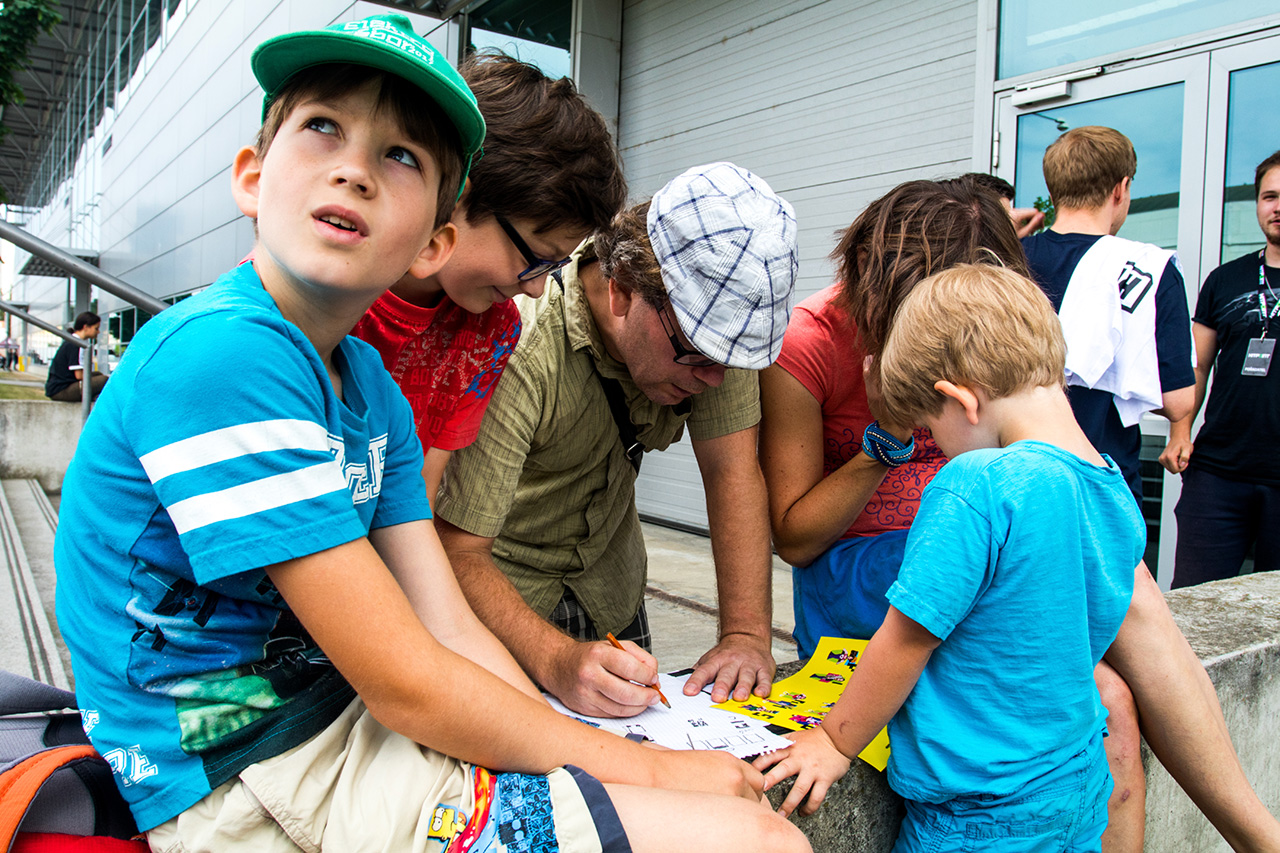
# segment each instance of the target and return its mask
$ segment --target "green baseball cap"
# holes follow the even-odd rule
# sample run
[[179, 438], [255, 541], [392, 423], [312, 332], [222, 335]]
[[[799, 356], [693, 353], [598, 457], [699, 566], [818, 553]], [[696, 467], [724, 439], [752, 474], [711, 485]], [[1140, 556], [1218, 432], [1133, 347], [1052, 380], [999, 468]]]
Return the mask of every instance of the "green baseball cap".
[[417, 86], [438, 103], [454, 124], [460, 136], [468, 170], [472, 159], [481, 149], [485, 134], [485, 124], [473, 94], [457, 71], [427, 42], [413, 32], [410, 21], [402, 15], [371, 16], [359, 21], [334, 24], [323, 29], [298, 31], [269, 39], [258, 46], [251, 56], [251, 68], [266, 93], [263, 106], [264, 118], [271, 101], [293, 75], [309, 67], [323, 64], [348, 63], [370, 66], [400, 77]]

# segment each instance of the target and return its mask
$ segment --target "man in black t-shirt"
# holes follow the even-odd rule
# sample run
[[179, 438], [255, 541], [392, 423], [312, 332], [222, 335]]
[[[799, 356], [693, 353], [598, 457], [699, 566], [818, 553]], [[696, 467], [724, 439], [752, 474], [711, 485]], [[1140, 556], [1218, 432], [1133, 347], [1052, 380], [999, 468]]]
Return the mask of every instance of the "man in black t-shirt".
[[[89, 350], [70, 341], [64, 341], [51, 362], [46, 382], [45, 395], [51, 399], [63, 402], [81, 402], [83, 394], [82, 379], [86, 361], [90, 361]], [[83, 312], [75, 318], [71, 333], [84, 340], [96, 338], [100, 328], [101, 318], [92, 312]], [[95, 371], [91, 374], [92, 397], [96, 399], [108, 380], [107, 376]]]
[[[1159, 459], [1170, 472], [1183, 474], [1182, 496], [1177, 506], [1178, 538], [1173, 588], [1182, 587], [1237, 575], [1249, 548], [1256, 544], [1254, 570], [1271, 570], [1280, 566], [1280, 459], [1271, 449], [1280, 433], [1280, 369], [1271, 364], [1274, 341], [1280, 334], [1280, 154], [1278, 150], [1259, 165], [1255, 174], [1257, 218], [1266, 239], [1265, 248], [1224, 264], [1209, 274], [1200, 292], [1193, 320], [1196, 361], [1195, 407], [1191, 414], [1171, 425], [1169, 443]], [[1193, 445], [1191, 426], [1203, 402], [1210, 368], [1215, 374], [1204, 423]]]

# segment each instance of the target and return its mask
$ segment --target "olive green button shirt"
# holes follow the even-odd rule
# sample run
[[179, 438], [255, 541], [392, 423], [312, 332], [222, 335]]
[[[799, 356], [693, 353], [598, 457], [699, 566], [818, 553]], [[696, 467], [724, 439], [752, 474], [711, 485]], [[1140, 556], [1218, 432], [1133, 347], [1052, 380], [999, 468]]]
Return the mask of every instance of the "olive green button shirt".
[[687, 413], [651, 401], [634, 385], [625, 366], [607, 355], [578, 276], [578, 262], [595, 256], [588, 240], [564, 270], [563, 289], [550, 277], [542, 298], [518, 298], [523, 322], [521, 338], [495, 390], [475, 443], [452, 454], [437, 498], [436, 515], [474, 535], [494, 539], [493, 558], [535, 612], [546, 618], [568, 587], [595, 622], [599, 634], [619, 631], [633, 621], [643, 600], [647, 561], [635, 500], [635, 471], [627, 460], [597, 372], [620, 380], [640, 442], [649, 450], [663, 450], [681, 437], [686, 421], [693, 439], [711, 439], [755, 426], [760, 418], [757, 373], [745, 370], [727, 369], [722, 385], [693, 396]]

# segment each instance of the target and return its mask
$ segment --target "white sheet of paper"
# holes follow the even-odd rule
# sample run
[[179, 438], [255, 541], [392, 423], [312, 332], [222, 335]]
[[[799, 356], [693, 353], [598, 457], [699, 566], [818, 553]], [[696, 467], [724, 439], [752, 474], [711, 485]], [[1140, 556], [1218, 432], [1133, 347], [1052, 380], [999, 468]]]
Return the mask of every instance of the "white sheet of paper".
[[593, 717], [571, 711], [552, 696], [545, 695], [549, 702], [559, 712], [589, 725], [622, 735], [639, 734], [660, 745], [675, 749], [708, 749], [726, 751], [740, 758], [771, 752], [789, 745], [789, 740], [768, 730], [765, 723], [712, 707], [711, 696], [703, 691], [691, 697], [683, 695], [683, 686], [688, 677], [660, 674], [661, 690], [672, 706], [670, 710], [658, 703], [631, 718], [611, 718]]

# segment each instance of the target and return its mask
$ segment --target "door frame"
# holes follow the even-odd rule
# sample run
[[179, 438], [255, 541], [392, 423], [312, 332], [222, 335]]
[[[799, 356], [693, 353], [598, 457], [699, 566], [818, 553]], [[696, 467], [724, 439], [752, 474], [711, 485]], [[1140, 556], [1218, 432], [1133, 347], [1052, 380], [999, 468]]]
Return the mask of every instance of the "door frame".
[[[1180, 199], [1201, 200], [1204, 194], [1210, 56], [1207, 52], [1143, 66], [1102, 73], [1095, 77], [1072, 81], [1068, 96], [1021, 107], [1012, 105], [1012, 91], [996, 94], [997, 174], [1013, 183], [1017, 150], [1017, 123], [1021, 116], [1179, 83], [1183, 85], [1182, 139], [1179, 182]], [[1179, 203], [1177, 245], [1188, 289], [1189, 305], [1198, 287], [1202, 256], [1203, 218], [1197, 204]], [[1141, 156], [1139, 151], [1139, 174], [1141, 170]]]
[[1211, 51], [1208, 82], [1207, 128], [1214, 144], [1208, 146], [1206, 151], [1203, 207], [1204, 213], [1203, 238], [1201, 249], [1200, 267], [1206, 274], [1221, 264], [1220, 251], [1222, 238], [1226, 159], [1226, 141], [1230, 78], [1233, 72], [1264, 65], [1280, 64], [1280, 35], [1269, 38], [1221, 48]]

